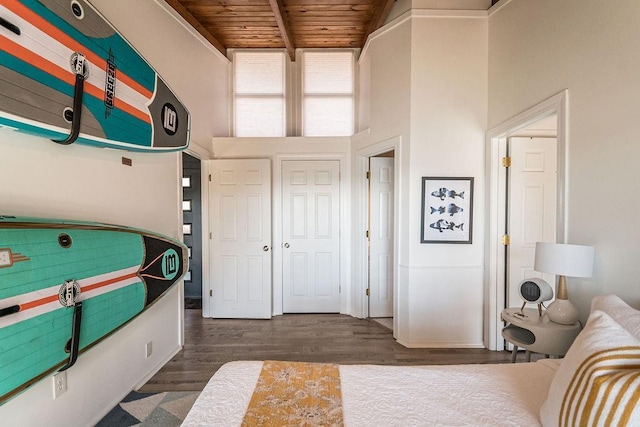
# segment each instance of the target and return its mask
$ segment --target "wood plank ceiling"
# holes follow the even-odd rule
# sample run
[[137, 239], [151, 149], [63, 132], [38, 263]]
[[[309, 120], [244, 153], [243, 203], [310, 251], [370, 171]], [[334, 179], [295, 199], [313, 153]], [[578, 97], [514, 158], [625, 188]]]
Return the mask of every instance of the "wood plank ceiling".
[[395, 0], [164, 0], [213, 45], [225, 55], [227, 49], [238, 48], [276, 48], [285, 49], [291, 59], [295, 61], [295, 48], [362, 48], [369, 34], [383, 25]]

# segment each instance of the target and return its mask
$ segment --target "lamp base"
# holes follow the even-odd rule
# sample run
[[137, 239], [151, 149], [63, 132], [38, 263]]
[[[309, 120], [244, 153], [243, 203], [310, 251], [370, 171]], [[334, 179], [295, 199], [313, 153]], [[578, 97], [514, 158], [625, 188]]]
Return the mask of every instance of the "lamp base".
[[576, 308], [569, 300], [565, 299], [557, 299], [550, 304], [547, 310], [547, 314], [550, 320], [556, 323], [567, 325], [572, 325], [576, 323], [579, 318], [579, 314]]

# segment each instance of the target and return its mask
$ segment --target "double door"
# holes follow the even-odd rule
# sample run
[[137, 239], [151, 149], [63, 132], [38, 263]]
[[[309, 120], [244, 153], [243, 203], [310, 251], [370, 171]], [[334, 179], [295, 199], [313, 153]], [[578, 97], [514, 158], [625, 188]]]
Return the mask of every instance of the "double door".
[[[211, 202], [211, 243], [212, 317], [225, 318], [271, 318], [273, 289], [272, 276], [273, 267], [272, 248], [272, 187], [270, 159], [253, 160], [211, 160], [210, 198]], [[284, 312], [340, 312], [339, 198], [340, 178], [338, 161], [282, 161], [281, 187], [282, 213], [282, 304]]]

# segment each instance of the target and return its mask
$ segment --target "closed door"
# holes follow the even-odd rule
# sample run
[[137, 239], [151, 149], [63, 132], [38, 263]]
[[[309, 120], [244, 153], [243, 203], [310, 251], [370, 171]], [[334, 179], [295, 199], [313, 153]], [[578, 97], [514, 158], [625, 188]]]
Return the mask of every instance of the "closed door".
[[393, 214], [394, 208], [394, 157], [374, 157], [370, 159], [369, 202], [369, 317], [393, 317], [393, 266], [394, 218]]
[[340, 186], [339, 161], [282, 161], [283, 225], [283, 311], [290, 313], [317, 312], [340, 312], [339, 217], [339, 196]]
[[266, 159], [256, 160], [211, 160], [210, 198], [211, 202], [211, 242], [212, 318], [271, 318], [272, 272], [271, 241], [271, 183], [270, 160]]
[[523, 302], [519, 295], [518, 286], [522, 280], [535, 277], [542, 278], [554, 286], [554, 276], [533, 271], [536, 241], [555, 242], [556, 230], [557, 159], [556, 138], [513, 137], [509, 139], [509, 151], [511, 159], [509, 174], [508, 229], [510, 240], [508, 248], [508, 270], [507, 301], [508, 307], [520, 306]]

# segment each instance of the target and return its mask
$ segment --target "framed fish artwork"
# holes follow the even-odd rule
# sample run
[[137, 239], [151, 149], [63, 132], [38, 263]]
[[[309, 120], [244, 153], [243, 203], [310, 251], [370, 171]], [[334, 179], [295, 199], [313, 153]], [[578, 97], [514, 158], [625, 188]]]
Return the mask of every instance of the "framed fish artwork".
[[421, 234], [420, 239], [421, 243], [439, 243], [472, 244], [473, 202], [473, 177], [422, 177], [422, 193]]

